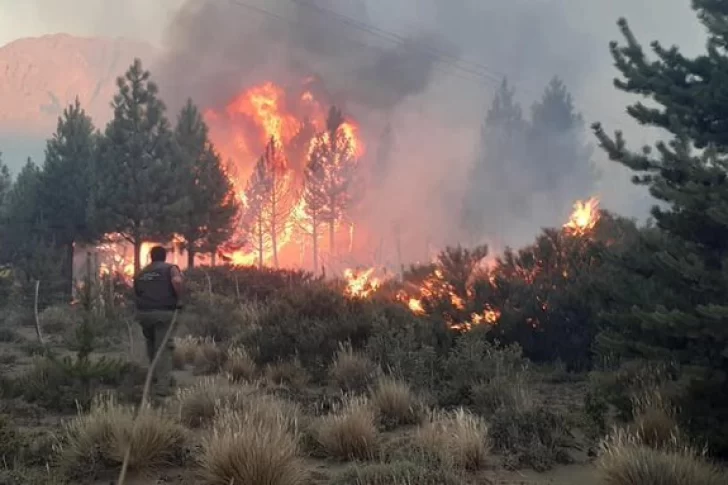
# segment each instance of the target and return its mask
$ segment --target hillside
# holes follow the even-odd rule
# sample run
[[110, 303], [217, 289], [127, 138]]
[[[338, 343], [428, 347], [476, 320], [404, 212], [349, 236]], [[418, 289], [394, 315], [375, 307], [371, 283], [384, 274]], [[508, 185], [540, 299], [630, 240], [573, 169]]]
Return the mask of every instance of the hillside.
[[0, 148], [11, 167], [17, 167], [28, 155], [37, 158], [42, 154], [42, 141], [51, 134], [64, 107], [78, 96], [98, 126], [102, 126], [110, 115], [109, 105], [115, 90], [115, 78], [124, 71], [136, 56], [143, 56], [145, 63], [152, 64], [149, 53], [154, 51], [149, 45], [125, 39], [97, 38], [84, 38], [63, 34], [55, 34], [41, 37], [20, 39], [0, 47]]

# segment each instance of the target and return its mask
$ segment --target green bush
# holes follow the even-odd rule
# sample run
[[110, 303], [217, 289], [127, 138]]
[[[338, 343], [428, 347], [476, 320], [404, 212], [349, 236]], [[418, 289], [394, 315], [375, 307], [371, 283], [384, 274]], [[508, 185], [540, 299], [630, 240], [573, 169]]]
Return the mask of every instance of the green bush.
[[490, 433], [495, 449], [514, 462], [507, 464], [513, 468], [530, 467], [537, 471], [545, 471], [551, 468], [556, 464], [567, 464], [571, 462], [570, 456], [563, 450], [574, 442], [566, 420], [563, 416], [541, 407], [522, 410], [504, 407], [494, 414], [490, 421]]

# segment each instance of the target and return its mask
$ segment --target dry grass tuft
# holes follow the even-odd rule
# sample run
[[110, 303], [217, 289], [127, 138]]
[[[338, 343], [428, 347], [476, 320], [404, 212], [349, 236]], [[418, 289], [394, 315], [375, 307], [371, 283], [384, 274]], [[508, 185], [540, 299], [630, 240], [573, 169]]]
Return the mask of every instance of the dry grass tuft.
[[173, 363], [176, 369], [184, 369], [186, 365], [190, 365], [194, 363], [196, 357], [199, 344], [199, 339], [188, 335], [184, 337], [174, 339]]
[[224, 366], [227, 355], [225, 351], [211, 338], [207, 338], [198, 342], [194, 362], [195, 372], [199, 374], [211, 374], [218, 373]]
[[604, 483], [610, 485], [725, 485], [728, 481], [728, 475], [716, 466], [707, 461], [704, 456], [687, 447], [676, 446], [671, 449], [658, 450], [642, 444], [641, 439], [622, 430], [614, 432], [602, 445], [602, 453], [598, 462], [598, 467]]
[[475, 470], [480, 470], [484, 468], [491, 449], [491, 445], [486, 422], [480, 417], [461, 408], [452, 412], [437, 412], [432, 415], [430, 420], [419, 429], [416, 439], [419, 449], [427, 455], [434, 458], [444, 466], [449, 466], [456, 469]]
[[280, 362], [266, 366], [265, 373], [265, 379], [269, 384], [287, 386], [296, 389], [302, 389], [310, 380], [310, 376], [297, 359], [289, 361]]
[[227, 355], [227, 359], [223, 367], [223, 369], [232, 381], [237, 382], [245, 381], [252, 382], [255, 380], [257, 373], [257, 368], [255, 363], [245, 349], [237, 347], [229, 350]]
[[463, 485], [464, 480], [452, 471], [445, 469], [432, 469], [426, 466], [408, 461], [394, 461], [383, 463], [374, 463], [362, 465], [353, 465], [335, 477], [332, 481], [332, 485]]
[[369, 400], [363, 397], [348, 398], [338, 411], [320, 419], [317, 426], [313, 431], [315, 439], [323, 450], [330, 456], [346, 460], [358, 459], [365, 460], [373, 458], [379, 445], [379, 436], [376, 424], [376, 414]]
[[226, 379], [219, 377], [206, 377], [192, 387], [178, 390], [177, 399], [180, 421], [184, 424], [191, 427], [201, 427], [212, 421], [216, 414], [218, 407], [226, 407], [234, 409], [243, 406], [250, 396], [260, 391], [255, 386], [234, 386]]
[[641, 444], [657, 449], [661, 449], [673, 446], [682, 440], [676, 417], [676, 411], [673, 405], [657, 390], [648, 390], [632, 398], [634, 416], [633, 421], [627, 428], [630, 435], [639, 440]]
[[392, 429], [398, 426], [417, 424], [421, 423], [424, 417], [425, 407], [406, 382], [388, 376], [379, 379], [371, 392], [371, 398], [373, 406], [377, 409], [380, 420], [386, 429]]
[[251, 407], [250, 412], [243, 413], [231, 410], [222, 410], [213, 425], [212, 429], [203, 440], [200, 463], [202, 483], [212, 485], [244, 484], [249, 485], [295, 485], [305, 483], [308, 475], [306, 466], [299, 455], [298, 437], [282, 424], [286, 419], [285, 415], [272, 419], [259, 420], [259, 416], [269, 412], [258, 408], [262, 406], [267, 408], [266, 404], [262, 401]]
[[372, 384], [379, 374], [379, 370], [378, 366], [362, 353], [354, 351], [349, 343], [340, 343], [339, 348], [329, 371], [333, 383], [340, 389], [347, 392], [355, 391], [359, 392], [363, 391]]
[[80, 415], [64, 425], [61, 441], [58, 448], [64, 470], [74, 477], [90, 476], [104, 467], [120, 465], [123, 461], [127, 446], [130, 442], [131, 450], [129, 469], [138, 473], [145, 473], [173, 463], [182, 455], [186, 441], [186, 432], [178, 422], [159, 410], [145, 406], [137, 416], [137, 424], [134, 426], [135, 414], [133, 407], [119, 404], [112, 395], [103, 395], [95, 399], [88, 414]]

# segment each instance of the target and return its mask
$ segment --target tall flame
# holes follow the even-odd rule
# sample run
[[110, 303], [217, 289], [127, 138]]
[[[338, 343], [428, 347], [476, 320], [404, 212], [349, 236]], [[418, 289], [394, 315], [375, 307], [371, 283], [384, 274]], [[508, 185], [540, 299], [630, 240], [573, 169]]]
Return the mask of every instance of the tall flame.
[[599, 221], [599, 209], [598, 211], [599, 202], [597, 198], [593, 197], [585, 202], [577, 201], [574, 205], [574, 209], [567, 223], [563, 226], [566, 232], [573, 235], [578, 236], [584, 235], [592, 231]]

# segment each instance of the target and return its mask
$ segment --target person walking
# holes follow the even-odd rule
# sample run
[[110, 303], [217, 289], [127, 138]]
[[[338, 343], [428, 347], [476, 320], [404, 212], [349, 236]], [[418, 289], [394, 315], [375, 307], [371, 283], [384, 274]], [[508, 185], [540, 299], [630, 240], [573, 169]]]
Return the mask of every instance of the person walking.
[[[176, 312], [182, 308], [182, 298], [184, 290], [183, 278], [179, 267], [166, 262], [167, 252], [162, 246], [155, 246], [150, 251], [151, 263], [140, 270], [134, 278], [134, 291], [137, 314], [137, 319], [141, 327], [146, 343], [146, 350], [150, 365], [153, 360], [170, 326], [174, 322]], [[170, 338], [160, 357], [154, 373], [153, 382], [171, 386], [174, 384], [171, 373], [173, 367], [172, 360], [172, 354], [174, 347], [173, 340]]]

